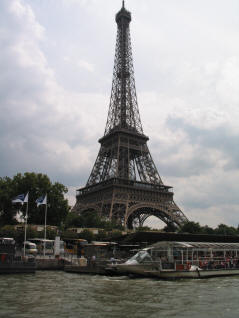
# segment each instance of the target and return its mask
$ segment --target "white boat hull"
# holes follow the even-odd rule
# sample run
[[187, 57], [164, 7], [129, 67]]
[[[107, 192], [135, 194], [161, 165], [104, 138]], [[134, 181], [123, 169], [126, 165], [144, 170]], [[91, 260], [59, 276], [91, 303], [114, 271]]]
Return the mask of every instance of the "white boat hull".
[[223, 269], [219, 269], [197, 270], [161, 270], [157, 269], [154, 265], [141, 265], [143, 264], [136, 265], [118, 264], [111, 267], [119, 274], [140, 276], [147, 277], [155, 277], [163, 279], [173, 279], [188, 278], [192, 278], [196, 279], [213, 277], [226, 276], [239, 275], [239, 268]]
[[198, 270], [192, 271], [188, 270], [184, 271], [168, 271], [164, 270], [158, 271], [151, 271], [147, 274], [151, 276], [163, 279], [169, 279], [190, 278], [194, 278], [196, 279], [213, 277], [226, 276], [239, 275], [239, 268], [235, 269], [231, 268], [233, 269], [224, 269], [204, 270]]

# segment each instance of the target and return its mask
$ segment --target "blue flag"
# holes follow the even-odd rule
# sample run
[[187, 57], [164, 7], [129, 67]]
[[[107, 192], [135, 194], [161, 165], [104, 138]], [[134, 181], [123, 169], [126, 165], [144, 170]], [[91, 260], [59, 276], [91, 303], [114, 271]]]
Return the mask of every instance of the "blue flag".
[[24, 202], [25, 195], [23, 194], [21, 194], [17, 196], [13, 199], [12, 200], [13, 205], [15, 203], [19, 203], [23, 204]]
[[36, 200], [37, 206], [38, 207], [40, 205], [47, 204], [47, 195], [44, 196], [43, 194], [41, 197]]

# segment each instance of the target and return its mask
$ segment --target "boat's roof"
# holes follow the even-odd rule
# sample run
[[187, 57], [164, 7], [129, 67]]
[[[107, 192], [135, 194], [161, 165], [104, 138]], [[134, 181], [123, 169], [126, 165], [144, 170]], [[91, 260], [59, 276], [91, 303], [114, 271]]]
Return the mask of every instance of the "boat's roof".
[[153, 248], [172, 247], [184, 248], [197, 249], [206, 249], [204, 248], [211, 249], [239, 249], [239, 243], [211, 242], [186, 242], [168, 241], [161, 241], [154, 244], [147, 248]]

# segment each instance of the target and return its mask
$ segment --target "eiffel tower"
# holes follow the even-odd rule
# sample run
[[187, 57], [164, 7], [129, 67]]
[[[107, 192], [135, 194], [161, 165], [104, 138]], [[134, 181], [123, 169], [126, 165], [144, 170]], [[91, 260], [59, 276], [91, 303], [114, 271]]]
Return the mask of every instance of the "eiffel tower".
[[146, 219], [151, 216], [157, 217], [169, 226], [178, 227], [182, 226], [187, 220], [187, 218], [173, 200], [173, 196], [172, 187], [164, 185], [162, 181], [148, 149], [147, 142], [149, 139], [143, 132], [138, 106], [135, 84], [133, 63], [129, 25], [131, 20], [131, 13], [125, 9], [124, 0], [121, 9], [116, 15], [117, 35], [113, 74], [113, 80], [107, 122], [103, 137], [99, 139], [100, 149], [87, 183], [85, 187], [77, 190], [76, 201], [73, 211], [77, 212], [81, 214], [85, 211], [93, 210], [103, 218], [116, 222], [128, 228], [133, 228], [138, 226], [142, 226]]

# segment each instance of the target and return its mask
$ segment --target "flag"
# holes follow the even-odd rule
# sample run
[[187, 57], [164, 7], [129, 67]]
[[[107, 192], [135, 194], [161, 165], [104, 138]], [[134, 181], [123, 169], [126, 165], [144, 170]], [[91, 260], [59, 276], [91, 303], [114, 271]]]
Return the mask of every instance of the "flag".
[[19, 203], [23, 204], [24, 202], [25, 195], [23, 194], [21, 194], [17, 196], [13, 199], [12, 198], [12, 203], [15, 204], [15, 203]]
[[20, 223], [23, 223], [25, 220], [25, 218], [22, 211], [19, 210], [19, 212], [18, 210], [14, 218]]
[[24, 199], [24, 203], [28, 203], [28, 200], [29, 192], [28, 192], [25, 197]]
[[46, 206], [47, 202], [47, 195], [44, 196], [43, 194], [41, 197], [36, 200], [37, 206], [38, 208], [40, 204], [41, 205], [45, 204]]

